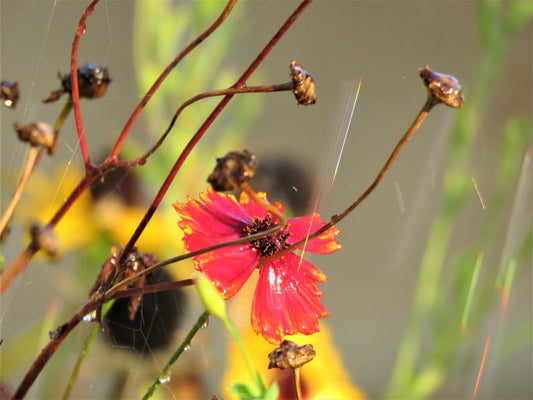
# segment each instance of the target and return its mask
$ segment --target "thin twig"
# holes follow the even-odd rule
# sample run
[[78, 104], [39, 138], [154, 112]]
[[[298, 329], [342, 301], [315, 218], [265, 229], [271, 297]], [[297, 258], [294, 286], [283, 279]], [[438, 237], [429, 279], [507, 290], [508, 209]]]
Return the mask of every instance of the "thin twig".
[[[340, 214], [332, 216], [329, 222], [305, 238], [276, 253], [275, 258], [278, 258], [297, 249], [307, 242], [315, 238], [328, 230], [338, 223], [351, 213], [356, 208], [371, 194], [381, 181], [401, 150], [418, 129], [432, 108], [437, 104], [432, 96], [428, 95], [426, 102], [422, 107], [414, 121], [403, 136], [396, 145], [375, 178], [363, 193], [348, 207]], [[258, 267], [270, 261], [269, 256], [259, 261]]]
[[35, 163], [37, 159], [38, 151], [38, 146], [30, 146], [26, 163], [23, 173], [18, 186], [16, 189], [11, 201], [2, 218], [0, 221], [0, 237], [3, 236], [6, 227], [12, 217], [25, 188], [31, 174], [34, 168]]
[[172, 129], [178, 117], [185, 108], [200, 100], [211, 97], [250, 93], [265, 93], [269, 92], [291, 90], [292, 88], [292, 82], [285, 83], [283, 84], [266, 86], [259, 86], [232, 88], [210, 91], [199, 94], [182, 103], [175, 112], [167, 128], [155, 145], [147, 152], [144, 155], [133, 161], [117, 162], [117, 166], [124, 164], [131, 167], [138, 164], [143, 165], [146, 161], [161, 145]]
[[[119, 264], [125, 261], [126, 257], [132, 250], [135, 244], [154, 214], [175, 177], [190, 153], [220, 113], [232, 99], [233, 95], [226, 95], [219, 103], [197, 131], [180, 155], [173, 166], [143, 218], [128, 242], [124, 248], [119, 260]], [[305, 9], [306, 9], [313, 0], [304, 0], [289, 17], [260, 52], [237, 81], [232, 87], [235, 88], [243, 87], [248, 79]]]
[[200, 35], [195, 39], [168, 65], [145, 95], [128, 120], [114, 146], [105, 163], [112, 163], [116, 161], [118, 157], [118, 154], [126, 138], [137, 119], [144, 108], [166, 78], [182, 59], [186, 56], [208, 37], [223, 23], [230, 13], [238, 0], [229, 0], [225, 8], [216, 20]]

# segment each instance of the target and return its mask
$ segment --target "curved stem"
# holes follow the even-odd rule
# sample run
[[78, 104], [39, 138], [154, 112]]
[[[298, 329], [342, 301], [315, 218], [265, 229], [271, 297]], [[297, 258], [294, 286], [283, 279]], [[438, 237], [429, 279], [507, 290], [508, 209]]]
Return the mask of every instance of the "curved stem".
[[116, 161], [118, 157], [118, 154], [126, 138], [143, 109], [165, 79], [181, 60], [193, 50], [215, 31], [224, 21], [229, 15], [237, 1], [238, 0], [229, 0], [225, 8], [216, 20], [200, 35], [189, 44], [165, 69], [154, 83], [133, 112], [123, 129], [113, 148], [106, 161], [106, 163], [111, 163]]
[[[123, 162], [129, 166], [133, 166], [137, 164], [143, 165], [146, 161], [161, 145], [168, 135], [175, 124], [178, 117], [185, 108], [196, 102], [206, 98], [247, 93], [264, 93], [268, 92], [292, 90], [292, 81], [284, 84], [265, 86], [260, 86], [232, 88], [210, 91], [199, 94], [191, 98], [178, 107], [171, 120], [168, 127], [154, 146], [142, 156], [135, 160]], [[120, 161], [117, 165], [122, 164]]]
[[[419, 112], [414, 121], [396, 145], [383, 165], [375, 178], [363, 193], [349, 206], [340, 214], [332, 216], [330, 221], [307, 237], [276, 253], [275, 257], [278, 258], [283, 255], [292, 252], [300, 247], [306, 242], [315, 238], [325, 232], [346, 217], [368, 197], [379, 184], [394, 161], [399, 153], [418, 129], [432, 108], [437, 104], [434, 97], [428, 94], [426, 101]], [[259, 260], [258, 267], [270, 261], [269, 257]]]
[[77, 63], [79, 44], [82, 35], [85, 33], [86, 27], [85, 23], [87, 19], [92, 13], [99, 0], [92, 0], [85, 10], [81, 17], [77, 27], [76, 32], [72, 46], [71, 59], [70, 67], [72, 92], [71, 93], [79, 142], [85, 165], [86, 171], [92, 168], [88, 152], [81, 115], [79, 93], [77, 67]]
[[[2, 237], [5, 229], [13, 214], [31, 175], [39, 163], [46, 149], [42, 146], [37, 153], [37, 147], [31, 146], [29, 152], [24, 172], [10, 204], [6, 210], [0, 222], [0, 237]], [[68, 115], [72, 107], [72, 102], [69, 98], [53, 126], [53, 130], [56, 135], [51, 154], [54, 154], [57, 147], [58, 138], [58, 134]]]
[[[132, 251], [133, 247], [156, 211], [177, 173], [193, 149], [213, 122], [234, 96], [230, 94], [224, 97], [219, 103], [197, 131], [180, 155], [167, 176], [160, 189], [146, 213], [123, 250], [119, 263], [123, 263], [128, 254]], [[237, 81], [232, 87], [237, 88], [243, 87], [251, 75], [257, 68], [300, 15], [310, 4], [313, 0], [304, 0], [289, 17], [260, 52]]]
[[31, 174], [34, 168], [35, 163], [37, 159], [38, 151], [38, 146], [30, 146], [26, 163], [23, 173], [22, 177], [9, 205], [0, 221], [0, 237], [4, 236], [4, 231], [7, 225], [11, 219], [17, 206]]

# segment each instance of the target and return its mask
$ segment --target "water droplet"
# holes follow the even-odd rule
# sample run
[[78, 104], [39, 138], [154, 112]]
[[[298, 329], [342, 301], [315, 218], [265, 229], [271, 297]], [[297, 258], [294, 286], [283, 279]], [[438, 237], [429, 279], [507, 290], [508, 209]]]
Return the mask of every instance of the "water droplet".
[[202, 329], [206, 329], [208, 327], [209, 323], [209, 319], [205, 319], [207, 320], [202, 324], [200, 328]]
[[183, 349], [183, 351], [189, 351], [191, 349], [191, 345], [190, 344], [186, 344]]
[[159, 381], [161, 384], [165, 384], [169, 382], [170, 382], [171, 378], [171, 374], [170, 372], [168, 373], [159, 379]]
[[88, 314], [86, 314], [83, 318], [84, 321], [89, 322], [95, 322], [96, 320], [96, 310], [94, 310]]

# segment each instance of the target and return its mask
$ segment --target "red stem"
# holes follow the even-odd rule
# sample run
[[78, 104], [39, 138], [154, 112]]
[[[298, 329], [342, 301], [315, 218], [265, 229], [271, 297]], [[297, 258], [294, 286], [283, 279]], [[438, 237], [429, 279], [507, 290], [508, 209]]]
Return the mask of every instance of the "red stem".
[[118, 157], [118, 154], [126, 138], [140, 114], [148, 102], [158, 89], [159, 87], [169, 74], [183, 58], [205, 40], [225, 20], [233, 8], [237, 1], [238, 0], [229, 0], [225, 8], [219, 16], [209, 27], [209, 28], [200, 35], [194, 40], [170, 63], [145, 95], [132, 114], [123, 129], [111, 152], [106, 161], [106, 163], [112, 163], [116, 161]]
[[[235, 95], [231, 94], [226, 96], [222, 99], [188, 143], [173, 166], [149, 208], [133, 234], [123, 250], [119, 263], [123, 262], [132, 250], [135, 244], [160, 204], [175, 176], [190, 153], [216, 118], [234, 96]], [[284, 23], [232, 87], [237, 88], [244, 86], [247, 80], [300, 15], [308, 6], [313, 0], [304, 0]]]
[[191, 279], [186, 279], [184, 280], [176, 281], [147, 285], [140, 287], [130, 288], [126, 289], [122, 289], [116, 292], [110, 299], [115, 299], [135, 296], [140, 294], [144, 295], [145, 294], [170, 290], [182, 287], [194, 285], [194, 281]]
[[71, 71], [71, 81], [72, 91], [71, 93], [73, 104], [75, 119], [80, 146], [84, 161], [86, 171], [94, 168], [91, 164], [88, 152], [82, 120], [80, 106], [77, 68], [77, 64], [79, 44], [81, 37], [85, 32], [86, 27], [85, 23], [87, 19], [92, 13], [96, 4], [100, 1], [98, 0], [92, 0], [88, 7], [85, 10], [81, 17], [77, 27], [75, 36], [72, 44], [71, 61], [70, 67]]

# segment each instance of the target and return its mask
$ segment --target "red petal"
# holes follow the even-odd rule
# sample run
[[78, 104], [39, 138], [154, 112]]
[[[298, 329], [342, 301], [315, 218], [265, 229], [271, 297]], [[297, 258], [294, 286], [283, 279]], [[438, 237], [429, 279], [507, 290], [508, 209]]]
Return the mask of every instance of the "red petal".
[[220, 249], [194, 257], [195, 268], [205, 274], [218, 289], [224, 299], [230, 298], [238, 292], [249, 278], [257, 265], [259, 258], [257, 251], [248, 245], [244, 244]]
[[279, 344], [285, 336], [300, 333], [308, 335], [319, 331], [318, 318], [326, 317], [330, 314], [321, 303], [319, 298], [323, 295], [318, 289], [316, 281], [325, 282], [327, 277], [309, 262], [290, 253], [263, 266], [254, 296], [252, 307], [252, 326], [256, 333], [261, 334], [269, 342], [273, 344]]
[[[256, 216], [262, 219], [266, 217], [269, 212], [264, 208], [251, 199], [245, 192], [242, 192], [239, 199], [239, 202], [246, 211], [248, 215], [252, 216]], [[262, 192], [258, 192], [258, 196], [266, 202], [268, 202], [266, 193]], [[274, 205], [281, 212], [283, 212], [283, 205], [279, 202], [275, 202]], [[274, 223], [278, 222], [278, 218], [274, 215], [272, 219]]]
[[[288, 244], [293, 244], [308, 236], [327, 223], [320, 221], [320, 214], [314, 213], [307, 216], [292, 219], [287, 222], [289, 226], [288, 230], [291, 234], [288, 240]], [[335, 240], [340, 231], [338, 228], [333, 227], [305, 244], [305, 249], [307, 251], [319, 254], [328, 254], [336, 251], [342, 246]], [[303, 246], [299, 248], [304, 248]]]

